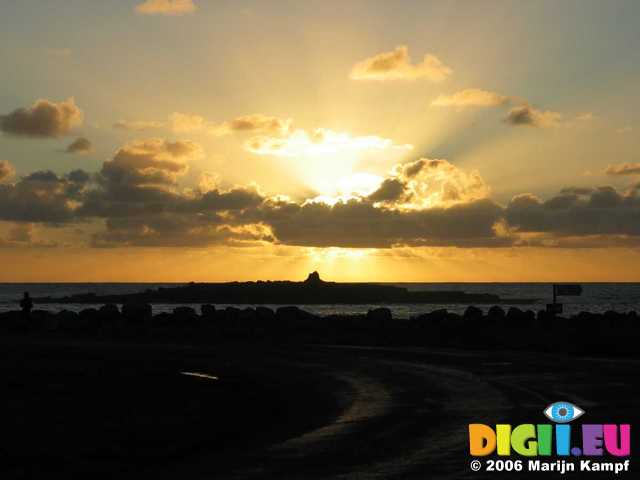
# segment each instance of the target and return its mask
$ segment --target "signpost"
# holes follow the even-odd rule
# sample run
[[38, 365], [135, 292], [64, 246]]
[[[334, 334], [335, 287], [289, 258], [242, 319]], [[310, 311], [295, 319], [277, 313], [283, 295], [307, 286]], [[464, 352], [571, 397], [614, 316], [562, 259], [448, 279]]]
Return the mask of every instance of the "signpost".
[[553, 284], [553, 304], [547, 304], [547, 313], [558, 314], [563, 312], [563, 306], [561, 303], [557, 303], [557, 296], [580, 296], [582, 293], [582, 286], [578, 284]]

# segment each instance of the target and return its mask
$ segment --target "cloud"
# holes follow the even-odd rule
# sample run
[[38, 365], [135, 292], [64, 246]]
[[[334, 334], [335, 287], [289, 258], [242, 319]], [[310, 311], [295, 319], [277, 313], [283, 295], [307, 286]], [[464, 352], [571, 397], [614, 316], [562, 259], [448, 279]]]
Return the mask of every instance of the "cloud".
[[500, 207], [492, 202], [487, 200], [458, 205], [447, 208], [436, 207], [423, 210], [403, 211], [380, 208], [367, 201], [353, 199], [332, 205], [317, 203], [296, 204], [291, 202], [267, 202], [254, 212], [256, 220], [271, 226], [273, 233], [280, 243], [290, 245], [320, 247], [384, 248], [400, 245], [429, 246], [486, 246], [501, 244], [505, 241], [495, 235], [494, 225], [500, 216]]
[[338, 132], [324, 128], [318, 128], [311, 131], [300, 129], [293, 130], [284, 136], [271, 136], [265, 135], [252, 137], [245, 142], [245, 149], [252, 153], [259, 155], [270, 155], [284, 157], [301, 157], [329, 155], [338, 153], [393, 150], [408, 151], [413, 149], [413, 145], [396, 145], [389, 139], [372, 135], [368, 136], [354, 136], [345, 132]]
[[605, 171], [607, 175], [617, 176], [634, 175], [640, 175], [640, 163], [622, 163], [624, 164], [609, 165]]
[[526, 104], [525, 105], [517, 106], [511, 109], [505, 118], [505, 123], [515, 126], [525, 126], [545, 128], [559, 126], [563, 115], [557, 112], [538, 110]]
[[93, 148], [91, 142], [87, 138], [83, 137], [79, 137], [74, 141], [70, 144], [69, 144], [65, 150], [65, 152], [73, 154], [87, 154], [91, 152]]
[[[470, 107], [511, 107], [504, 119], [505, 123], [514, 126], [526, 126], [546, 128], [563, 125], [568, 126], [569, 122], [563, 122], [563, 115], [559, 112], [539, 110], [533, 107], [524, 98], [503, 95], [496, 92], [474, 88], [462, 90], [450, 95], [439, 95], [430, 105], [440, 107], [453, 107], [459, 109]], [[589, 121], [595, 118], [592, 113], [584, 113], [575, 118], [580, 121]]]
[[[467, 248], [535, 246], [552, 248], [572, 246], [589, 248], [600, 245], [640, 246], [640, 185], [621, 192], [610, 186], [564, 188], [557, 194], [545, 200], [528, 193], [516, 195], [504, 206], [491, 199], [491, 191], [478, 172], [461, 168], [446, 160], [422, 158], [397, 164], [385, 178], [377, 177], [370, 189], [330, 201], [318, 197], [296, 200], [277, 195], [267, 196], [255, 185], [227, 185], [216, 175], [206, 174], [200, 186], [185, 188], [180, 184], [192, 161], [204, 155], [198, 143], [154, 138], [129, 142], [120, 147], [96, 174], [77, 169], [62, 175], [46, 170], [33, 172], [12, 183], [0, 183], [0, 221], [34, 225], [69, 226], [84, 222], [91, 225], [86, 239], [93, 247], [204, 247], [210, 245], [250, 245], [273, 244], [325, 248], [463, 247]], [[25, 226], [15, 230], [5, 244], [35, 244], [30, 238], [31, 227]]]
[[566, 194], [580, 196], [585, 195], [589, 195], [594, 192], [594, 188], [590, 187], [565, 187], [560, 190], [561, 195], [562, 194]]
[[292, 121], [291, 119], [282, 119], [272, 116], [261, 114], [254, 114], [243, 116], [217, 124], [199, 115], [173, 112], [166, 121], [133, 120], [135, 121], [120, 120], [112, 126], [117, 129], [132, 131], [140, 131], [164, 129], [170, 130], [175, 134], [205, 132], [218, 136], [240, 133], [263, 133], [271, 135], [284, 135], [289, 131]]
[[154, 138], [145, 140], [136, 140], [125, 145], [118, 150], [112, 160], [105, 162], [101, 172], [102, 178], [108, 182], [123, 186], [132, 185], [174, 185], [178, 176], [184, 174], [188, 169], [187, 161], [203, 157], [202, 147], [198, 143], [187, 141], [178, 141], [172, 142], [162, 139]]
[[400, 179], [394, 178], [387, 178], [382, 183], [379, 188], [367, 197], [370, 201], [377, 202], [396, 202], [402, 199], [406, 194], [406, 186]]
[[466, 171], [459, 168], [444, 159], [427, 159], [423, 158], [415, 161], [394, 166], [392, 178], [397, 180], [404, 188], [403, 194], [394, 199], [395, 208], [406, 209], [423, 209], [435, 206], [449, 206], [488, 198], [490, 194], [490, 189], [477, 171]]
[[175, 112], [169, 117], [169, 123], [173, 132], [178, 133], [196, 132], [202, 130], [207, 126], [207, 122], [203, 117], [196, 115], [192, 115]]
[[196, 10], [196, 7], [192, 0], [147, 0], [136, 6], [136, 11], [141, 14], [152, 15], [161, 15], [174, 16], [192, 13]]
[[562, 193], [545, 201], [531, 194], [516, 195], [505, 208], [505, 217], [509, 224], [519, 232], [531, 232], [552, 234], [555, 238], [600, 235], [619, 235], [636, 236], [636, 244], [640, 244], [640, 198], [636, 189], [622, 194], [610, 186], [594, 188], [589, 195], [578, 195], [571, 193]]
[[12, 164], [8, 161], [4, 160], [0, 160], [0, 182], [2, 182], [11, 179], [15, 174], [15, 169]]
[[381, 53], [357, 63], [353, 67], [349, 77], [353, 80], [373, 80], [377, 81], [396, 80], [414, 80], [422, 78], [426, 78], [434, 82], [439, 82], [444, 80], [452, 73], [452, 69], [444, 64], [439, 58], [431, 54], [425, 55], [421, 63], [412, 64], [407, 46], [402, 45], [395, 48], [393, 51]]
[[81, 177], [77, 172], [73, 175], [61, 177], [51, 171], [36, 171], [22, 178], [15, 184], [0, 185], [0, 220], [20, 222], [64, 223], [74, 220], [76, 216], [76, 210], [83, 197], [88, 182], [84, 181], [89, 177]]
[[133, 121], [121, 120], [113, 124], [114, 129], [129, 131], [137, 131], [137, 132], [149, 130], [160, 129], [164, 128], [167, 125], [163, 122], [153, 121]]
[[18, 109], [6, 115], [0, 117], [0, 131], [5, 133], [19, 136], [42, 137], [54, 138], [68, 135], [73, 128], [82, 124], [83, 118], [83, 113], [76, 105], [73, 97], [67, 100], [57, 103], [42, 99], [35, 102], [32, 107]]
[[260, 132], [272, 135], [284, 135], [288, 133], [291, 127], [292, 119], [281, 119], [276, 117], [259, 114], [251, 114], [253, 115], [242, 116], [223, 123], [213, 128], [213, 132], [218, 135], [224, 135], [232, 133], [253, 133]]
[[467, 107], [492, 107], [503, 106], [511, 102], [509, 97], [494, 92], [475, 88], [472, 88], [459, 91], [451, 95], [440, 95], [430, 104], [434, 106], [445, 107], [456, 107], [460, 108]]

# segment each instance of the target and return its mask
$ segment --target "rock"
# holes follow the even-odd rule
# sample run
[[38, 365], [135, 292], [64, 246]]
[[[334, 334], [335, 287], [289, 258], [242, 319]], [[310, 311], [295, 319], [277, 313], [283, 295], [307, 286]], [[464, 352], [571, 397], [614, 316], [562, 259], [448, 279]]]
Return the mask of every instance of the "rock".
[[61, 330], [70, 332], [77, 331], [80, 323], [78, 314], [75, 312], [67, 310], [63, 310], [58, 312], [56, 316]]
[[483, 314], [482, 310], [481, 309], [474, 306], [469, 306], [465, 311], [463, 317], [466, 321], [470, 321], [477, 322], [481, 320], [482, 320]]
[[26, 332], [28, 328], [28, 324], [25, 315], [20, 311], [11, 311], [0, 314], [0, 319], [2, 323], [2, 328], [14, 332]]
[[231, 324], [235, 325], [237, 322], [240, 310], [238, 308], [234, 307], [227, 307], [224, 311], [224, 320], [227, 324]]
[[122, 315], [127, 323], [134, 324], [142, 324], [149, 323], [152, 318], [152, 307], [150, 304], [142, 303], [128, 303], [123, 305], [122, 310]]
[[322, 284], [323, 282], [320, 277], [319, 273], [317, 271], [313, 271], [315, 272], [310, 273], [307, 278], [304, 282], [306, 285], [313, 286], [317, 286]]
[[506, 315], [504, 309], [499, 306], [495, 305], [491, 307], [490, 307], [488, 311], [487, 316], [491, 318], [491, 319], [500, 320], [504, 319]]
[[263, 306], [258, 306], [260, 307], [256, 307], [256, 315], [259, 322], [267, 324], [268, 326], [272, 325], [273, 321], [275, 320], [276, 316], [275, 312], [271, 309]]
[[94, 308], [88, 308], [80, 311], [79, 316], [80, 323], [83, 330], [93, 330], [97, 331], [99, 329], [100, 325], [98, 310]]
[[46, 330], [47, 328], [49, 316], [51, 315], [48, 311], [42, 310], [32, 310], [29, 317], [29, 330]]
[[216, 314], [216, 309], [214, 305], [207, 304], [203, 304], [202, 306], [201, 304], [201, 316], [207, 320], [211, 320], [215, 318]]
[[445, 323], [447, 319], [448, 313], [447, 309], [438, 309], [427, 314], [427, 317], [428, 321], [441, 325]]
[[245, 308], [238, 313], [238, 326], [239, 330], [243, 333], [253, 333], [256, 325], [257, 319], [256, 311], [252, 308]]
[[291, 328], [295, 326], [299, 315], [300, 309], [294, 306], [286, 306], [284, 307], [279, 307], [276, 311], [276, 317], [279, 324], [286, 328]]
[[177, 326], [188, 327], [193, 327], [197, 325], [198, 321], [198, 316], [194, 308], [186, 306], [182, 306], [174, 308], [173, 313], [174, 320]]
[[176, 322], [175, 316], [173, 314], [166, 312], [162, 312], [153, 316], [152, 322], [153, 328], [164, 328], [171, 327], [175, 326]]
[[613, 311], [606, 311], [603, 316], [604, 320], [604, 325], [606, 328], [613, 329], [621, 325], [624, 321], [626, 315]]
[[101, 307], [100, 308], [98, 312], [103, 319], [106, 319], [110, 317], [117, 317], [121, 314], [116, 304], [106, 304]]
[[370, 326], [376, 328], [383, 329], [389, 325], [392, 320], [392, 313], [390, 309], [386, 308], [377, 308], [371, 309], [367, 312], [367, 320]]

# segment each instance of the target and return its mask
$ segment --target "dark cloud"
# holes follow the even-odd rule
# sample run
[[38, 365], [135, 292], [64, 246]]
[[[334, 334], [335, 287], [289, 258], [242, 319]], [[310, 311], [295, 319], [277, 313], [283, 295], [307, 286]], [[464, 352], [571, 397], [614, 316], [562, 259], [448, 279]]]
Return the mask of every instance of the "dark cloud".
[[92, 152], [92, 144], [87, 138], [83, 137], [79, 137], [74, 141], [70, 144], [69, 144], [65, 150], [67, 153], [76, 154], [86, 154]]
[[543, 128], [556, 126], [560, 123], [562, 116], [560, 113], [551, 111], [540, 111], [526, 104], [512, 108], [505, 118], [505, 122], [514, 126], [522, 126], [539, 127]]
[[511, 227], [515, 228], [520, 232], [541, 232], [550, 233], [558, 237], [569, 236], [602, 235], [627, 235], [636, 236], [640, 235], [640, 199], [635, 191], [621, 193], [610, 187], [598, 187], [589, 196], [581, 196], [570, 194], [562, 194], [544, 202], [531, 194], [525, 194], [514, 197], [505, 209], [505, 217]]
[[265, 133], [271, 135], [285, 135], [290, 132], [292, 121], [291, 119], [282, 119], [275, 117], [262, 114], [253, 114], [236, 118], [232, 120], [224, 122], [217, 126], [213, 127], [212, 132], [218, 135], [223, 135], [232, 133], [259, 132]]
[[83, 113], [76, 105], [74, 99], [70, 99], [57, 103], [42, 99], [37, 101], [32, 107], [18, 109], [6, 115], [0, 117], [0, 131], [14, 135], [22, 136], [55, 138], [69, 134], [73, 128], [81, 124], [83, 119]]
[[396, 245], [413, 245], [486, 246], [505, 242], [494, 232], [494, 224], [500, 219], [501, 207], [488, 200], [484, 200], [457, 205], [447, 208], [436, 207], [424, 210], [406, 211], [378, 208], [366, 201], [354, 199], [346, 202], [339, 202], [332, 206], [322, 203], [307, 203], [303, 205], [285, 202], [268, 202], [251, 213], [250, 221], [263, 223], [270, 226], [279, 242], [290, 245], [322, 247], [371, 247], [384, 248]]
[[394, 202], [400, 200], [405, 194], [405, 184], [400, 180], [396, 178], [386, 178], [377, 190], [368, 196], [368, 200], [375, 202]]
[[76, 219], [76, 205], [73, 203], [81, 201], [85, 185], [74, 182], [66, 178], [59, 177], [52, 171], [36, 171], [24, 177], [14, 184], [0, 185], [0, 220], [22, 222], [64, 223]]

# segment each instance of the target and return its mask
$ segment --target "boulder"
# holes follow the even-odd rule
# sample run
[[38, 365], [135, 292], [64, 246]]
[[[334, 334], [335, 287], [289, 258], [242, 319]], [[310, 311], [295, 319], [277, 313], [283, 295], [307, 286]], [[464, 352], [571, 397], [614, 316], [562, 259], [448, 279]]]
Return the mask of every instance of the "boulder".
[[100, 326], [99, 315], [98, 310], [94, 308], [88, 308], [80, 311], [79, 316], [80, 323], [82, 324], [82, 329], [87, 330], [98, 330]]
[[471, 306], [467, 307], [464, 313], [463, 318], [467, 321], [477, 322], [481, 320], [482, 320], [483, 314], [482, 310], [479, 308], [474, 306]]
[[186, 306], [182, 306], [174, 308], [173, 313], [174, 320], [177, 326], [188, 327], [193, 327], [197, 325], [198, 321], [198, 316], [194, 308]]
[[488, 311], [487, 316], [491, 318], [491, 319], [500, 320], [504, 319], [506, 315], [504, 309], [499, 306], [495, 305], [491, 307], [490, 307]]
[[263, 306], [257, 306], [256, 309], [256, 315], [259, 322], [266, 324], [267, 327], [272, 325], [274, 320], [275, 320], [276, 316], [275, 312], [271, 309]]
[[374, 309], [370, 309], [367, 313], [367, 320], [370, 327], [381, 329], [387, 328], [392, 320], [392, 313], [390, 309], [386, 308], [376, 308]]
[[298, 319], [300, 310], [297, 306], [286, 306], [284, 307], [279, 307], [276, 311], [276, 316], [278, 324], [285, 328], [294, 328]]
[[152, 307], [150, 304], [142, 303], [127, 303], [122, 306], [122, 315], [128, 324], [136, 324], [140, 325], [147, 324], [152, 320]]
[[513, 328], [516, 327], [521, 327], [525, 320], [525, 316], [524, 312], [520, 309], [516, 307], [510, 307], [507, 312], [506, 317], [508, 326]]
[[61, 330], [68, 332], [73, 332], [78, 330], [80, 326], [79, 315], [75, 312], [67, 310], [62, 310], [56, 314], [57, 320]]
[[214, 305], [208, 304], [204, 304], [202, 305], [201, 306], [201, 316], [206, 319], [208, 320], [212, 320], [215, 318], [216, 314], [216, 309]]

